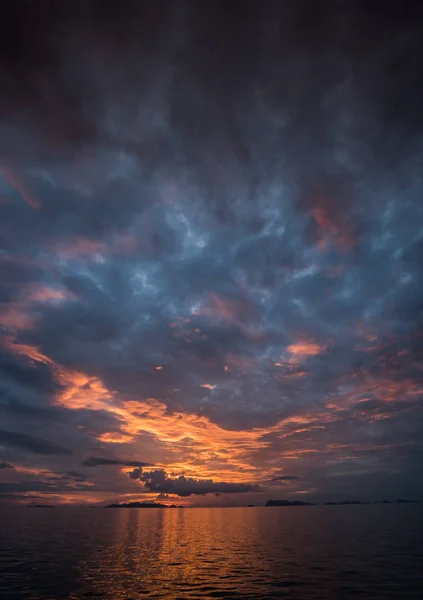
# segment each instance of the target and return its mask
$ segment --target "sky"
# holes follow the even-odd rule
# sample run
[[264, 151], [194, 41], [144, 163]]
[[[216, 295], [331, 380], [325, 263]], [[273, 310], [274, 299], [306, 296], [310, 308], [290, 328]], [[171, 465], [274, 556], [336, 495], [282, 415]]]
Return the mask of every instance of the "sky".
[[423, 274], [422, 130], [423, 113], [421, 9], [417, 4], [350, 1], [222, 2], [33, 2], [18, 0], [1, 8], [0, 117], [0, 499], [7, 502], [89, 503], [152, 501], [190, 506], [263, 504], [269, 498], [307, 501], [423, 499]]

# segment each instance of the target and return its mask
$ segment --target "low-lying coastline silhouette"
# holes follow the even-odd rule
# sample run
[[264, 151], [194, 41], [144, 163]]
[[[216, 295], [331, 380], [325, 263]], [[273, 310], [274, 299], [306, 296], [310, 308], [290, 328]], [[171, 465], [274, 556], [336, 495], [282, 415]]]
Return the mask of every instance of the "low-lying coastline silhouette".
[[164, 504], [160, 503], [149, 503], [133, 502], [128, 503], [116, 503], [105, 506], [105, 508], [179, 508], [175, 504], [169, 505]]
[[308, 502], [296, 501], [282, 500], [268, 500], [265, 506], [309, 506], [314, 505], [314, 503]]
[[[279, 506], [327, 506], [350, 505], [392, 504], [394, 504], [395, 502], [387, 501], [388, 500], [376, 501], [357, 501], [353, 500], [335, 501], [330, 501], [322, 503], [303, 502], [298, 500], [292, 501], [282, 499], [280, 500], [268, 500], [265, 505], [266, 507]], [[419, 500], [397, 499], [396, 503], [416, 503], [420, 502]]]
[[[302, 506], [334, 506], [357, 505], [401, 504], [418, 503], [421, 500], [409, 499], [399, 499], [395, 501], [384, 500], [378, 501], [359, 501], [355, 500], [329, 501], [319, 503], [296, 500], [279, 499], [275, 500], [268, 500], [263, 507], [273, 507], [277, 506], [281, 507]], [[102, 508], [138, 508], [142, 509], [153, 508], [187, 508], [185, 505], [170, 504], [172, 505], [155, 502], [131, 502], [127, 503], [115, 503], [103, 506]], [[35, 503], [24, 506], [28, 508], [55, 508], [55, 505], [45, 504], [36, 504]], [[247, 507], [253, 507], [258, 506], [253, 504], [248, 504]], [[96, 505], [89, 508], [98, 508]], [[212, 508], [220, 508], [218, 507], [209, 507]]]

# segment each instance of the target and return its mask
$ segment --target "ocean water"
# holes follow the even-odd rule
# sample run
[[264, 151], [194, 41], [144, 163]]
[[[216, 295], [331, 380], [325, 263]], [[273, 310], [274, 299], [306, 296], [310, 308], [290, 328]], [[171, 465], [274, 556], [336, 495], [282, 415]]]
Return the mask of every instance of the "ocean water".
[[191, 599], [208, 598], [256, 599], [275, 598], [318, 600], [353, 599], [423, 599], [423, 532], [422, 505], [377, 505], [314, 507], [159, 509], [104, 509], [74, 508], [36, 509], [4, 507], [0, 508], [0, 599], [5, 600], [89, 599], [128, 600], [147, 598]]

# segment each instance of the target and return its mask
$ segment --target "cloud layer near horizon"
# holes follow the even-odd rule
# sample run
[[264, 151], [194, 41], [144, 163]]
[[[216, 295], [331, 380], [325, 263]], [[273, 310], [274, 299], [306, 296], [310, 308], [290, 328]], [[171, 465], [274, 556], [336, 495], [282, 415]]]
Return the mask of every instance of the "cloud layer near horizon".
[[[314, 3], [250, 5], [243, 19], [207, 1], [196, 8], [194, 4], [170, 3], [168, 11], [131, 5], [101, 20], [93, 8], [66, 8], [49, 17], [30, 7], [32, 31], [23, 38], [18, 14], [9, 23], [16, 40], [0, 70], [4, 87], [0, 140], [0, 459], [17, 467], [2, 470], [3, 494], [46, 493], [63, 500], [94, 501], [155, 492], [176, 493], [185, 489], [249, 493], [260, 483], [266, 498], [279, 494], [282, 481], [292, 494], [338, 497], [359, 492], [365, 497], [421, 494], [423, 321], [422, 284], [423, 224], [420, 66], [411, 58], [422, 54], [412, 21], [393, 18], [388, 7], [381, 16], [360, 2], [319, 8], [319, 26], [309, 29]], [[126, 475], [149, 464], [168, 475], [159, 484]], [[80, 481], [63, 474], [81, 468], [90, 468]]]

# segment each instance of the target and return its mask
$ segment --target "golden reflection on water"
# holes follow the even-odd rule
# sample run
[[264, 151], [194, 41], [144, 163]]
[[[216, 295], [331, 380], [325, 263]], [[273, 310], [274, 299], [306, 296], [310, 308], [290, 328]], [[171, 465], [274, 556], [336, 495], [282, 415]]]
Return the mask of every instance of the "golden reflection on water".
[[420, 600], [423, 581], [421, 566], [423, 542], [423, 524], [420, 505], [364, 505], [360, 506], [277, 508], [121, 509], [75, 509], [58, 507], [53, 511], [33, 511], [22, 508], [5, 509], [0, 528], [0, 597], [22, 600], [86, 600], [94, 598], [108, 600], [137, 600], [145, 598], [192, 599], [230, 598], [239, 600], [273, 598], [304, 600], [322, 600], [391, 598]]
[[92, 587], [101, 597], [119, 600], [148, 595], [152, 597], [173, 597], [179, 593], [179, 597], [205, 597], [218, 588], [234, 593], [238, 591], [248, 571], [262, 572], [266, 565], [259, 553], [258, 511], [249, 509], [219, 510], [213, 509], [184, 509], [114, 510], [111, 516], [113, 523], [113, 537], [107, 546], [100, 547], [80, 565], [81, 571], [80, 582], [82, 588]]
[[80, 563], [80, 591], [70, 598], [74, 600], [88, 597], [83, 595], [89, 589], [93, 595], [109, 600], [124, 600], [147, 597], [156, 598], [262, 598], [265, 591], [283, 588], [285, 594], [293, 590], [298, 594], [300, 588], [305, 591], [312, 589], [317, 575], [310, 570], [310, 563], [325, 573], [324, 580], [320, 581], [319, 590], [324, 598], [330, 598], [331, 582], [339, 580], [336, 566], [327, 554], [335, 549], [330, 546], [323, 549], [319, 544], [320, 525], [316, 540], [309, 536], [310, 511], [284, 511], [262, 508], [202, 509], [120, 509], [108, 511], [110, 529], [106, 539], [96, 545], [96, 551]]

